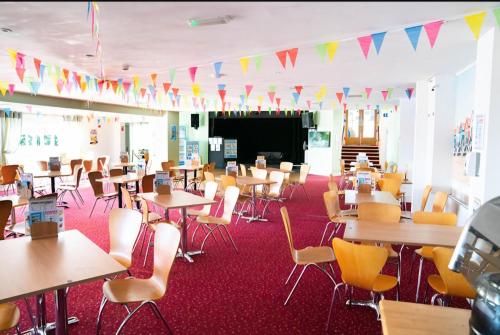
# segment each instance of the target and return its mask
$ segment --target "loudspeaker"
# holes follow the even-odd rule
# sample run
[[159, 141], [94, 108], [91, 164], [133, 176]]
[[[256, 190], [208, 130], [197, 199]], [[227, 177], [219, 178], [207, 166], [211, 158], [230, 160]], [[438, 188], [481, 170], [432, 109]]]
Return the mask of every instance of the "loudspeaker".
[[314, 126], [314, 116], [312, 112], [304, 112], [301, 114], [302, 124], [302, 128], [313, 128]]
[[194, 129], [198, 129], [199, 125], [199, 114], [191, 114], [191, 127], [196, 128]]

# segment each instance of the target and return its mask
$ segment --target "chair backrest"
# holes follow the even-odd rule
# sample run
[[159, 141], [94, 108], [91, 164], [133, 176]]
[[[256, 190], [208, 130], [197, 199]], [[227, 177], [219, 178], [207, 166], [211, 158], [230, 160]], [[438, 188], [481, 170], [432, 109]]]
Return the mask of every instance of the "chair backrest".
[[37, 161], [38, 167], [39, 170], [42, 171], [48, 171], [48, 161], [40, 160], [41, 161]]
[[206, 171], [204, 172], [205, 180], [208, 181], [215, 181], [215, 177], [213, 173], [208, 171]]
[[208, 163], [203, 165], [202, 170], [200, 176], [200, 181], [205, 181], [205, 176], [204, 172], [208, 172], [209, 170], [209, 165]]
[[10, 200], [0, 200], [0, 240], [4, 240], [4, 230], [7, 223], [8, 219], [12, 212], [12, 201]]
[[76, 174], [75, 187], [78, 189], [81, 178], [83, 170], [83, 167], [81, 165], [77, 165], [75, 168]]
[[339, 199], [338, 194], [339, 193], [334, 190], [326, 192], [324, 192], [323, 195], [324, 204], [327, 212], [327, 214], [330, 220], [332, 220], [338, 216], [340, 211]]
[[[437, 225], [456, 226], [457, 222], [457, 216], [455, 213], [435, 212], [431, 212], [417, 211], [412, 214], [412, 219], [413, 223], [418, 224], [432, 224]], [[422, 246], [422, 254], [430, 255], [432, 252], [433, 246]]]
[[227, 175], [222, 175], [220, 176], [221, 180], [221, 190], [225, 191], [228, 186], [235, 186], [237, 185], [235, 177]]
[[175, 162], [174, 160], [170, 160], [168, 161], [167, 162], [169, 167], [168, 171], [170, 171], [169, 175], [171, 176], [169, 177], [173, 177], [177, 175], [177, 174], [176, 170], [172, 170], [171, 168], [175, 166]]
[[73, 174], [75, 169], [76, 164], [77, 165], [81, 165], [83, 164], [83, 160], [81, 159], [72, 159], [70, 162], [71, 173]]
[[433, 203], [432, 212], [443, 212], [445, 208], [448, 197], [448, 193], [444, 192], [436, 192], [434, 196], [434, 201]]
[[82, 167], [80, 163], [79, 165], [75, 165], [72, 169], [72, 173], [71, 171], [72, 177], [72, 181], [75, 185], [78, 181], [78, 170]]
[[98, 171], [102, 171], [104, 170], [104, 166], [106, 161], [106, 157], [102, 156], [103, 157], [98, 157], [97, 160], [97, 169]]
[[384, 173], [383, 178], [388, 179], [397, 179], [401, 181], [401, 183], [404, 179], [404, 173], [398, 173], [393, 172], [389, 173]]
[[345, 173], [345, 161], [346, 160], [342, 159], [340, 161], [340, 169], [341, 175], [344, 175]]
[[282, 217], [283, 222], [289, 245], [290, 251], [293, 260], [294, 259], [295, 261], [295, 254], [296, 250], [294, 247], [294, 243], [293, 238], [290, 221], [287, 209], [286, 207], [281, 207], [280, 210]]
[[269, 185], [269, 188], [268, 195], [276, 197], [280, 195], [281, 187], [283, 183], [285, 177], [285, 173], [278, 171], [271, 171], [269, 177], [270, 180], [276, 182], [274, 183]]
[[[122, 176], [123, 174], [123, 170], [120, 168], [114, 168], [109, 170], [109, 176], [111, 177]], [[113, 185], [115, 189], [115, 191], [118, 191], [118, 184], [113, 183]]]
[[310, 166], [306, 164], [302, 164], [300, 168], [299, 180], [299, 184], [300, 184], [304, 185], [306, 182], [306, 180], [310, 170]]
[[155, 174], [148, 174], [150, 175], [145, 175], [142, 179], [141, 183], [142, 187], [142, 192], [146, 193], [150, 192], [154, 192], [154, 182]]
[[[214, 181], [209, 181], [207, 180], [205, 185], [204, 194], [204, 198], [210, 200], [214, 200], [217, 191], [218, 185], [218, 183]], [[204, 206], [201, 211], [203, 214], [201, 215], [210, 215], [211, 206], [213, 205], [209, 204], [208, 205], [204, 205]]]
[[372, 188], [371, 184], [360, 184], [358, 187], [358, 193], [371, 193], [372, 189]]
[[153, 275], [149, 280], [153, 281], [156, 287], [160, 288], [163, 294], [165, 293], [171, 268], [177, 254], [180, 238], [180, 231], [172, 225], [164, 223], [160, 223], [156, 225], [156, 230], [154, 240], [154, 256]]
[[396, 205], [381, 203], [367, 202], [358, 204], [358, 208], [357, 210], [358, 216], [358, 220], [365, 221], [371, 221], [389, 223], [399, 223], [401, 216], [401, 210], [400, 206]]
[[227, 223], [231, 222], [232, 214], [236, 204], [239, 196], [240, 190], [238, 187], [234, 186], [227, 186], [224, 192], [224, 211], [222, 215], [222, 217]]
[[240, 164], [241, 176], [247, 176], [246, 166], [244, 164]]
[[366, 245], [354, 244], [335, 237], [332, 242], [333, 249], [341, 271], [341, 277], [343, 282], [354, 287], [372, 291], [373, 285], [380, 272], [386, 263], [388, 256], [388, 250], [382, 247]]
[[389, 192], [390, 193], [395, 197], [399, 195], [401, 184], [402, 181], [396, 178], [386, 178], [384, 174], [384, 178], [378, 180], [378, 184], [380, 188], [381, 191]]
[[1, 169], [2, 180], [3, 184], [11, 184], [15, 183], [16, 177], [17, 175], [18, 165], [3, 165]]
[[335, 180], [333, 175], [330, 175], [329, 178], [328, 183], [328, 187], [329, 191], [336, 191], [338, 194], [339, 188], [338, 190], [338, 186]]
[[83, 160], [83, 166], [85, 170], [85, 172], [89, 173], [92, 169], [93, 161], [91, 160]]
[[280, 169], [283, 170], [290, 171], [286, 173], [285, 172], [284, 181], [289, 181], [290, 175], [290, 173], [293, 169], [293, 163], [291, 162], [280, 162]]
[[425, 211], [425, 208], [430, 194], [432, 190], [432, 186], [430, 185], [426, 185], [424, 189], [421, 201], [421, 211]]
[[439, 247], [435, 247], [432, 252], [433, 258], [434, 263], [445, 286], [447, 296], [448, 295], [469, 298], [473, 299], [476, 295], [476, 292], [470, 285], [463, 275], [464, 274], [459, 273], [449, 270], [448, 265], [450, 261], [451, 257], [453, 253], [453, 249], [449, 248]]
[[209, 170], [207, 171], [213, 172], [215, 169], [215, 164], [217, 164], [213, 161], [209, 163]]
[[132, 200], [130, 193], [126, 187], [121, 186], [121, 189], [124, 202], [125, 206], [125, 208], [132, 209], [133, 209]]
[[[259, 179], [266, 179], [267, 177], [267, 170], [263, 169], [257, 169], [257, 168], [251, 170], [252, 174], [253, 177]], [[262, 192], [263, 190], [263, 186], [262, 184], [260, 185], [256, 185], [255, 187], [255, 191], [258, 192]]]
[[142, 221], [141, 213], [137, 211], [127, 208], [114, 208], [110, 211], [109, 220], [110, 256], [120, 258], [122, 265], [124, 260], [125, 262], [124, 266], [129, 267], [132, 261], [132, 253], [135, 242], [139, 233]]
[[169, 171], [170, 169], [170, 165], [168, 161], [163, 161], [165, 162], [161, 162], [161, 165], [162, 171]]
[[103, 186], [102, 182], [95, 181], [102, 178], [102, 172], [100, 171], [90, 171], [88, 174], [88, 178], [89, 180], [95, 196], [97, 197], [103, 194]]

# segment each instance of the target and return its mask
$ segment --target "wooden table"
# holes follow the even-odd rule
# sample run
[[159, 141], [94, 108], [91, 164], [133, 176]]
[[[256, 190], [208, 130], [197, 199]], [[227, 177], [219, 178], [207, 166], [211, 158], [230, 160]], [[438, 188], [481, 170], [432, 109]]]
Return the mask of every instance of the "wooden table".
[[[54, 290], [56, 303], [56, 334], [68, 334], [68, 325], [66, 295], [66, 288], [72, 286], [96, 280], [126, 272], [126, 268], [121, 265], [84, 235], [76, 229], [59, 233], [58, 238], [50, 238], [34, 240], [27, 236], [14, 239], [8, 239], [0, 242], [0, 254], [9, 256], [2, 259], [2, 266], [4, 270], [0, 272], [0, 303], [8, 302], [38, 294], [37, 301], [37, 330], [43, 333], [47, 330], [54, 328], [54, 324], [46, 324], [45, 299], [43, 293]], [[77, 318], [71, 318], [70, 323], [78, 322]]]
[[137, 163], [127, 162], [126, 163], [120, 162], [122, 163], [115, 164], [114, 167], [119, 167], [123, 168], [123, 172], [125, 176], [128, 172], [128, 168], [130, 167], [133, 167], [137, 165]]
[[177, 257], [182, 257], [190, 262], [194, 262], [191, 256], [202, 254], [202, 250], [190, 251], [187, 250], [187, 221], [186, 223], [187, 215], [186, 208], [196, 206], [212, 204], [216, 204], [216, 201], [210, 200], [188, 192], [177, 190], [172, 190], [170, 195], [161, 195], [155, 192], [143, 193], [137, 194], [144, 199], [153, 203], [165, 209], [165, 216], [167, 221], [169, 221], [168, 209], [173, 209], [180, 208], [182, 215], [182, 221], [181, 242], [180, 253], [178, 253]]
[[399, 206], [399, 202], [395, 198], [390, 192], [380, 191], [373, 191], [370, 193], [359, 193], [355, 190], [345, 190], [345, 204], [350, 205], [357, 205], [361, 203], [371, 202], [380, 203], [390, 204]]
[[121, 208], [123, 207], [122, 196], [121, 185], [131, 182], [135, 182], [137, 193], [139, 190], [139, 181], [142, 180], [143, 176], [141, 176], [135, 173], [130, 173], [132, 174], [123, 175], [119, 176], [96, 179], [97, 182], [104, 182], [113, 183], [118, 185], [118, 207]]
[[71, 176], [71, 172], [69, 171], [64, 172], [62, 171], [40, 171], [33, 174], [34, 179], [35, 178], [50, 178], [51, 180], [51, 191], [52, 193], [56, 193], [55, 182], [55, 178], [58, 177], [62, 177]]
[[344, 235], [344, 240], [355, 241], [374, 242], [420, 246], [432, 246], [455, 247], [462, 231], [463, 227], [424, 224], [404, 223], [388, 223], [369, 221], [347, 220]]
[[379, 302], [381, 317], [382, 329], [384, 335], [421, 335], [430, 334], [453, 335], [469, 335], [469, 319], [472, 311], [465, 309], [454, 308], [389, 300], [384, 299]]
[[[184, 191], [187, 191], [187, 185], [188, 187], [187, 180], [188, 180], [187, 177], [188, 171], [193, 171], [194, 173], [194, 178], [196, 178], [197, 174], [197, 170], [200, 170], [204, 167], [200, 165], [195, 166], [191, 165], [181, 165], [183, 166], [178, 166], [170, 167], [171, 170], [175, 170], [184, 171]], [[196, 190], [196, 182], [194, 185], [194, 190]]]
[[266, 179], [260, 179], [248, 176], [240, 176], [236, 178], [237, 185], [245, 185], [252, 186], [251, 215], [250, 217], [242, 217], [248, 220], [248, 222], [257, 221], [269, 221], [264, 218], [259, 214], [256, 213], [256, 185], [269, 185], [277, 182]]

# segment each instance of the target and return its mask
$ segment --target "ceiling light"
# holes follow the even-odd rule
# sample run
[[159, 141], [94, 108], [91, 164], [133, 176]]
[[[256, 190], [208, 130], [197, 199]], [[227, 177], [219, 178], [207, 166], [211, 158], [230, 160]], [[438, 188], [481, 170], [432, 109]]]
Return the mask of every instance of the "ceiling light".
[[129, 64], [125, 64], [122, 66], [122, 70], [124, 71], [128, 71], [130, 69], [130, 65]]
[[12, 31], [12, 29], [4, 27], [0, 28], [1, 31], [5, 33], [13, 32]]
[[187, 22], [188, 26], [192, 27], [205, 26], [211, 25], [226, 24], [230, 22], [233, 18], [232, 16], [228, 15], [224, 16], [220, 16], [212, 18], [192, 18], [187, 20]]
[[91, 58], [95, 56], [92, 54], [86, 54], [85, 56], [89, 58]]

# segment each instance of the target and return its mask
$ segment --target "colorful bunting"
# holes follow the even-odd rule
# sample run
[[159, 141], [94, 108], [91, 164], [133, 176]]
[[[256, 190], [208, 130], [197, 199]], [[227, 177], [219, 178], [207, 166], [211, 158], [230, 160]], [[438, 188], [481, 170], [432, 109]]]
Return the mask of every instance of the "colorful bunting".
[[253, 85], [245, 85], [245, 90], [247, 99], [249, 97], [251, 90], [252, 92]]
[[296, 85], [295, 88], [296, 92], [300, 95], [303, 88], [303, 86]]
[[172, 88], [172, 91], [175, 98], [177, 99], [179, 88]]
[[167, 94], [171, 86], [171, 83], [169, 82], [164, 82], [163, 85], [164, 90], [165, 94]]
[[295, 104], [299, 103], [298, 102], [298, 100], [300, 96], [300, 94], [296, 92], [292, 92], [292, 94]]
[[20, 67], [16, 67], [16, 72], [21, 82], [25, 81], [24, 80], [24, 77], [25, 69]]
[[308, 107], [308, 110], [311, 110], [311, 101], [310, 100], [306, 100], [308, 101], [306, 102]]
[[192, 82], [194, 83], [197, 70], [197, 69], [196, 65], [195, 67], [190, 67], [189, 70], [189, 74]]
[[0, 94], [1, 92], [2, 96], [5, 96], [7, 91], [7, 87], [6, 83], [5, 83], [2, 81], [0, 81]]
[[479, 37], [480, 33], [484, 20], [486, 13], [485, 11], [484, 11], [477, 14], [469, 15], [464, 18], [473, 34], [476, 41]]
[[150, 76], [154, 87], [156, 87], [157, 83], [156, 82], [157, 78], [157, 74], [156, 73], [152, 73]]
[[298, 53], [298, 48], [293, 48], [288, 50], [287, 51], [288, 55], [290, 59], [291, 65], [292, 63], [292, 69], [295, 65], [296, 60]]
[[442, 19], [441, 21], [437, 21], [430, 23], [424, 25], [424, 28], [428, 37], [428, 38], [431, 48], [433, 48], [443, 22]]
[[219, 89], [218, 92], [222, 102], [224, 103], [225, 99], [225, 97], [226, 91], [223, 89]]
[[33, 59], [35, 67], [35, 68], [37, 72], [37, 75], [40, 79], [40, 70], [41, 60], [40, 60], [36, 58]]
[[280, 63], [285, 70], [286, 68], [286, 57], [288, 50], [281, 50], [283, 51], [278, 51], [276, 52], [276, 56], [277, 56]]
[[340, 103], [341, 103], [343, 98], [343, 94], [342, 92], [338, 92], [337, 94], [336, 92], [336, 96], [339, 102]]
[[350, 89], [349, 87], [343, 87], [343, 93], [345, 98], [347, 98], [349, 93]]
[[214, 66], [215, 76], [216, 78], [220, 78], [220, 75], [221, 67], [223, 63], [224, 62], [218, 61], [220, 62], [216, 62], [212, 65]]
[[218, 90], [224, 90], [226, 86], [225, 84], [218, 84], [217, 86]]
[[330, 62], [332, 62], [336, 53], [339, 43], [338, 41], [333, 41], [335, 42], [327, 42], [326, 44], [326, 48]]
[[173, 84], [174, 81], [176, 76], [176, 69], [170, 69], [169, 72], [169, 78], [171, 83]]
[[420, 26], [417, 26], [405, 28], [405, 32], [406, 32], [411, 44], [415, 51], [416, 51], [418, 44], [420, 34], [422, 27], [422, 25], [418, 25]]
[[12, 96], [13, 96], [15, 88], [15, 84], [9, 84], [8, 87], [9, 95]]
[[382, 43], [383, 43], [386, 33], [387, 32], [381, 32], [379, 33], [371, 34], [372, 40], [376, 50], [377, 54], [378, 55], [380, 51]]
[[372, 41], [372, 37], [371, 35], [367, 35], [367, 36], [358, 37], [358, 41], [363, 53], [365, 57], [365, 59], [367, 59], [370, 47]]
[[384, 102], [385, 101], [387, 100], [388, 92], [387, 90], [383, 90], [381, 91], [383, 98]]
[[322, 61], [323, 62], [324, 62], [327, 50], [327, 43], [320, 43], [322, 44], [317, 44], [315, 48], [319, 55]]
[[261, 68], [262, 62], [262, 55], [258, 55], [253, 57], [255, 64], [257, 73], [258, 72], [259, 72]]
[[369, 99], [372, 89], [373, 88], [365, 88], [366, 98]]
[[249, 60], [249, 58], [247, 57], [242, 57], [244, 58], [240, 58], [240, 62], [242, 69], [244, 75], [246, 75], [248, 70]]
[[498, 26], [500, 27], [500, 7], [498, 8], [493, 9], [493, 13], [494, 15]]
[[412, 93], [413, 95], [414, 88], [407, 88], [405, 91], [408, 98], [409, 99], [411, 99]]
[[199, 84], [192, 84], [192, 91], [194, 96], [197, 97], [200, 95], [200, 88]]
[[393, 91], [393, 88], [389, 88], [387, 89], [388, 93], [388, 98], [390, 99], [392, 95]]
[[273, 105], [275, 97], [275, 92], [271, 91], [269, 91], [268, 94], [270, 100]]

